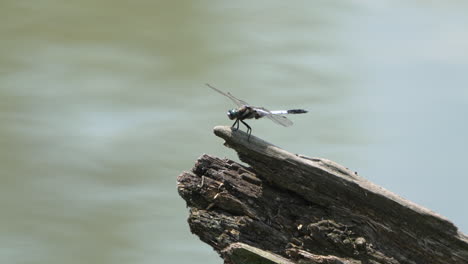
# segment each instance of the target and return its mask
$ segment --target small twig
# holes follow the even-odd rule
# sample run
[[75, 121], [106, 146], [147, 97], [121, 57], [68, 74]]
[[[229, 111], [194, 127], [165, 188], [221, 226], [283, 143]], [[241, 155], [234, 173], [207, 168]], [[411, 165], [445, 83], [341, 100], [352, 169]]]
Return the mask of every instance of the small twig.
[[201, 184], [197, 186], [200, 188], [203, 187], [204, 183], [205, 176], [202, 176], [201, 179]]

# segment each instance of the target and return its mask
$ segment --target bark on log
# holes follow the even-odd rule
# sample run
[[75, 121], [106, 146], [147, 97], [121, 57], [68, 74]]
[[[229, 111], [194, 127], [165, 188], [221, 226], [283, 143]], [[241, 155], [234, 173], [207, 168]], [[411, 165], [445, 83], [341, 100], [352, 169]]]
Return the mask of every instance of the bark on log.
[[215, 127], [214, 133], [225, 140], [225, 145], [234, 149], [242, 161], [251, 166], [247, 167], [231, 160], [217, 158], [207, 155], [201, 156], [192, 170], [181, 174], [178, 178], [178, 190], [190, 209], [189, 222], [191, 231], [216, 250], [227, 263], [425, 263], [468, 263], [468, 237], [462, 233], [447, 219], [427, 209], [402, 198], [370, 182], [344, 167], [329, 160], [293, 154], [253, 136], [247, 141], [246, 133], [232, 130], [228, 127]]

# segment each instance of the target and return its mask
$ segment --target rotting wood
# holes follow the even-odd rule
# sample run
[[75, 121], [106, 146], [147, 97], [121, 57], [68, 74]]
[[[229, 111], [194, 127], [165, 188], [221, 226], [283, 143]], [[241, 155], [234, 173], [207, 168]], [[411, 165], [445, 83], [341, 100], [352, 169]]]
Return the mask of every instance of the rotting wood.
[[[247, 134], [241, 131], [234, 131], [229, 127], [215, 127], [214, 133], [225, 140], [225, 145], [234, 149], [242, 161], [251, 166], [247, 167], [236, 162], [207, 155], [200, 157], [192, 171], [185, 172], [178, 177], [178, 190], [190, 209], [189, 222], [191, 231], [216, 250], [227, 263], [241, 263], [242, 258], [235, 258], [234, 252], [248, 252], [251, 256], [256, 250], [246, 250], [242, 245], [279, 256], [295, 263], [468, 263], [468, 237], [460, 232], [449, 220], [427, 209], [402, 198], [370, 182], [344, 167], [329, 160], [292, 154], [252, 135], [247, 143]], [[283, 263], [258, 257], [267, 263]]]

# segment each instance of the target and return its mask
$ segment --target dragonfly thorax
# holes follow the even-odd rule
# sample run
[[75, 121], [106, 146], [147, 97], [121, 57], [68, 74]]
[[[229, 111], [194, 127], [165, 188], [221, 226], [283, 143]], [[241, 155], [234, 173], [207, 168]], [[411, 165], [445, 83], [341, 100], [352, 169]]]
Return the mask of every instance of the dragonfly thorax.
[[230, 120], [234, 120], [234, 119], [238, 118], [239, 114], [239, 111], [236, 109], [232, 109], [227, 112], [227, 116], [228, 116]]

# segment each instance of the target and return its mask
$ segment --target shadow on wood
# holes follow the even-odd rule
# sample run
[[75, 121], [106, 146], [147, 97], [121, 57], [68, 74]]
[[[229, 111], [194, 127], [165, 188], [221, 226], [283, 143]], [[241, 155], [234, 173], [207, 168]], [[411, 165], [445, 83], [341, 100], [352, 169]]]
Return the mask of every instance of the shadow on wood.
[[189, 223], [191, 231], [216, 250], [227, 263], [445, 263], [468, 263], [468, 237], [460, 232], [449, 220], [427, 209], [402, 198], [370, 182], [344, 167], [329, 160], [293, 154], [253, 136], [247, 142], [247, 134], [241, 131], [234, 131], [229, 127], [215, 127], [214, 133], [225, 140], [225, 145], [234, 149], [241, 160], [252, 167], [246, 167], [233, 161], [205, 155], [200, 157], [191, 171], [185, 172], [178, 177], [178, 191], [190, 209]]

